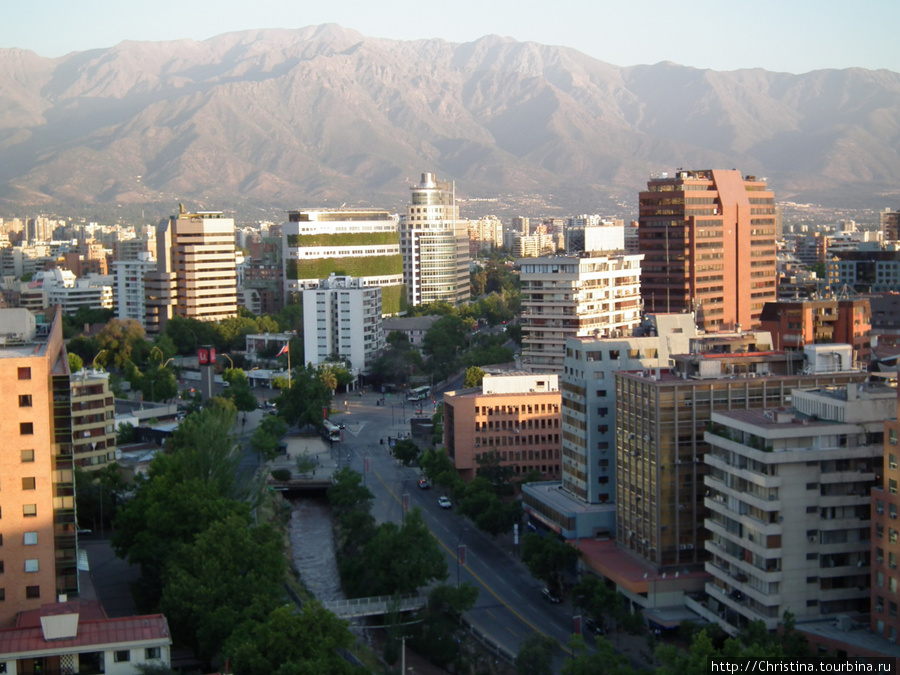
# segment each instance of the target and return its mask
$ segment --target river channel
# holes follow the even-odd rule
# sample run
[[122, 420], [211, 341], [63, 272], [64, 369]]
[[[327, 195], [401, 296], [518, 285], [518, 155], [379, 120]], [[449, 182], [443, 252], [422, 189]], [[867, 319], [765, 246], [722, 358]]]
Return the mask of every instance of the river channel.
[[321, 602], [344, 599], [339, 577], [336, 559], [330, 507], [325, 499], [305, 498], [293, 499], [290, 528], [290, 538], [293, 562], [303, 582], [310, 592]]

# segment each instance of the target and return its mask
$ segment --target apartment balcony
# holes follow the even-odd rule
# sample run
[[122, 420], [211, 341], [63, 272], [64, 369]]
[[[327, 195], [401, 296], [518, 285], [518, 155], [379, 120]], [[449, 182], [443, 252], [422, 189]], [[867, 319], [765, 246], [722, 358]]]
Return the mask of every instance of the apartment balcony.
[[779, 607], [770, 607], [770, 611], [774, 616], [767, 616], [761, 613], [747, 603], [746, 599], [738, 600], [734, 599], [728, 592], [711, 582], [706, 584], [705, 589], [708, 595], [731, 609], [738, 614], [745, 616], [750, 621], [762, 621], [765, 625], [768, 631], [772, 631], [776, 630], [781, 619], [779, 615]]
[[778, 488], [782, 487], [783, 481], [780, 476], [771, 476], [752, 471], [748, 469], [734, 466], [729, 464], [721, 458], [708, 453], [704, 455], [704, 461], [708, 466], [719, 469], [741, 479], [751, 482], [764, 488]]
[[765, 497], [729, 487], [721, 480], [710, 474], [704, 475], [704, 485], [725, 495], [730, 496], [749, 505], [767, 512], [779, 511], [783, 508], [781, 499], [774, 492]]
[[[722, 547], [718, 545], [711, 539], [707, 539], [704, 543], [704, 548], [714, 556], [726, 561], [731, 567], [736, 568], [751, 564], [729, 553]], [[779, 567], [774, 567], [763, 569], [753, 565], [753, 575], [764, 583], [774, 583], [783, 581], [783, 574]]]
[[[732, 599], [741, 604], [745, 602], [747, 597], [751, 597], [761, 604], [768, 606], [779, 605], [783, 602], [781, 593], [773, 594], [765, 593], [757, 589], [750, 583], [751, 579], [748, 572], [732, 566], [728, 570], [708, 560], [705, 564], [705, 571], [726, 583], [733, 590], [740, 591], [740, 594], [733, 594]], [[714, 586], [720, 592], [720, 586]]]

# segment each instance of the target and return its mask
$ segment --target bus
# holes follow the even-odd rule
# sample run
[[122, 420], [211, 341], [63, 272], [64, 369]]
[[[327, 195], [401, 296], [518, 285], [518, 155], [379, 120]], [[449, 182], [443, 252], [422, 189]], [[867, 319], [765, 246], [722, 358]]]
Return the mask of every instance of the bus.
[[337, 441], [341, 441], [341, 431], [338, 425], [334, 424], [330, 420], [324, 419], [321, 430], [323, 438], [332, 442]]
[[426, 399], [431, 395], [431, 387], [427, 386], [423, 386], [410, 390], [407, 395], [407, 401], [418, 401]]

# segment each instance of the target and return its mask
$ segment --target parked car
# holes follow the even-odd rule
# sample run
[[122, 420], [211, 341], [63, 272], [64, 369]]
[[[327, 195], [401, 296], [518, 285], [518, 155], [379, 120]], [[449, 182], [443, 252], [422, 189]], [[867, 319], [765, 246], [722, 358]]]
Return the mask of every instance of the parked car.
[[428, 480], [423, 478], [418, 481], [418, 485], [420, 489], [426, 489], [430, 488], [430, 484], [429, 484]]
[[541, 591], [542, 596], [547, 600], [552, 603], [559, 603], [563, 600], [559, 596], [548, 588], [544, 587]]
[[595, 634], [600, 635], [604, 635], [605, 631], [601, 623], [600, 623], [591, 617], [587, 617], [584, 622], [587, 630]]
[[449, 498], [445, 496], [441, 496], [438, 500], [438, 503], [441, 508], [448, 509], [452, 508], [452, 504]]

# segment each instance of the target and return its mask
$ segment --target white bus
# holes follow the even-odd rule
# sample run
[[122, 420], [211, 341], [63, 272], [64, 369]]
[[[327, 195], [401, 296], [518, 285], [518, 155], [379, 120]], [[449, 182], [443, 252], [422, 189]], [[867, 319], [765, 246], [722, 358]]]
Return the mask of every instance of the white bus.
[[333, 442], [336, 441], [341, 441], [341, 431], [339, 426], [326, 419], [323, 421], [322, 428], [322, 434], [325, 439]]
[[426, 399], [431, 395], [431, 387], [427, 386], [423, 386], [410, 390], [407, 395], [407, 400], [412, 401], [418, 401]]

